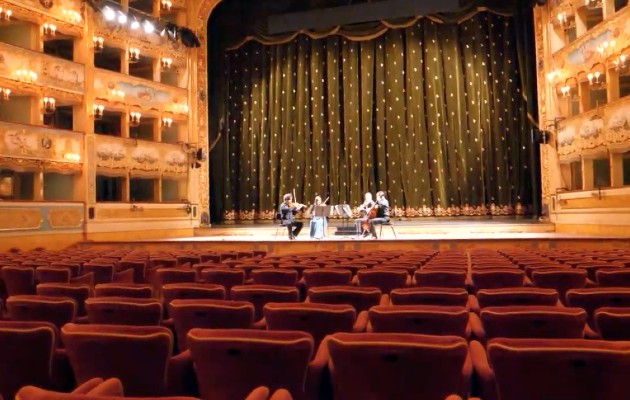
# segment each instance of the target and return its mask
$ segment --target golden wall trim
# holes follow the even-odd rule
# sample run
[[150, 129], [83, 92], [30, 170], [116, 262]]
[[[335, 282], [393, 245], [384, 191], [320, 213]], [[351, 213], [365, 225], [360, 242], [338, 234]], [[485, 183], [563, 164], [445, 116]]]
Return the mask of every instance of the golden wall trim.
[[[85, 21], [83, 12], [84, 6], [78, 0], [65, 0], [60, 4], [56, 2], [52, 2], [52, 6], [48, 9], [43, 7], [39, 0], [7, 0], [3, 3], [13, 12], [13, 17], [20, 20], [32, 22], [38, 25], [45, 23], [52, 23], [56, 25], [58, 31], [70, 36], [82, 37], [83, 35]], [[74, 12], [78, 13], [81, 17], [80, 21], [76, 21]]]
[[0, 208], [0, 231], [13, 230], [33, 230], [40, 229], [43, 221], [40, 209], [28, 208]]
[[83, 225], [83, 209], [71, 208], [51, 208], [48, 212], [48, 221], [49, 225], [52, 229], [56, 229], [81, 228]]

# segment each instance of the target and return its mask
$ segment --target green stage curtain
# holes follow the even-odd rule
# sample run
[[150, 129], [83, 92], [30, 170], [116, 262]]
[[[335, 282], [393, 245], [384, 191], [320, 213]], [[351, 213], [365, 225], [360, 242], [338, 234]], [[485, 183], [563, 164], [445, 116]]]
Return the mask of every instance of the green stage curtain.
[[405, 29], [391, 29], [370, 40], [354, 41], [338, 35], [315, 39], [300, 34], [286, 43], [267, 45], [252, 40], [222, 54], [223, 59], [214, 66], [211, 84], [214, 108], [211, 112], [211, 119], [224, 121], [223, 137], [212, 152], [211, 161], [213, 211], [226, 220], [272, 219], [282, 200], [283, 194], [295, 191], [299, 202], [310, 204], [315, 196], [330, 197], [328, 204], [360, 205], [365, 192], [386, 191], [395, 215], [411, 217], [504, 215], [527, 214], [532, 205], [531, 142], [532, 124], [524, 91], [523, 64], [528, 61], [518, 55], [517, 31], [514, 17], [482, 11], [458, 23], [441, 23], [422, 17]]

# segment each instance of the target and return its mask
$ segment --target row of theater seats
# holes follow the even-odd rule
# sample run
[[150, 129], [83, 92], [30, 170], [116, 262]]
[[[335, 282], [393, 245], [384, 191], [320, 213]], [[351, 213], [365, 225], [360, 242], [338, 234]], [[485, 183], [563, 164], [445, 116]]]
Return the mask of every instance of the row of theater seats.
[[[474, 394], [488, 400], [563, 399], [626, 400], [630, 384], [625, 378], [630, 371], [630, 343], [576, 339], [532, 339], [494, 338], [484, 344], [477, 341], [468, 342], [462, 337], [393, 333], [336, 333], [325, 337], [318, 347], [310, 335], [299, 331], [282, 331], [194, 329], [188, 333], [189, 351], [173, 358], [170, 354], [172, 343], [167, 328], [68, 324], [62, 328], [61, 334], [66, 345], [65, 353], [71, 364], [78, 384], [83, 386], [95, 378], [115, 377], [121, 381], [130, 396], [153, 396], [165, 393], [189, 394], [190, 372], [196, 379], [201, 399], [244, 399], [261, 386], [274, 390], [284, 389], [283, 398], [308, 399], [395, 399], [458, 400]], [[64, 353], [56, 349], [57, 363], [51, 359], [54, 328], [40, 323], [8, 329], [7, 322], [1, 322], [0, 337], [4, 338], [11, 332], [21, 338], [14, 342], [13, 354], [29, 357], [29, 368], [17, 362], [12, 375], [29, 372], [29, 384], [46, 386], [51, 373], [46, 366], [59, 365]], [[29, 397], [29, 399], [61, 398], [50, 394], [46, 397]], [[33, 388], [23, 389], [23, 393], [39, 393]]]

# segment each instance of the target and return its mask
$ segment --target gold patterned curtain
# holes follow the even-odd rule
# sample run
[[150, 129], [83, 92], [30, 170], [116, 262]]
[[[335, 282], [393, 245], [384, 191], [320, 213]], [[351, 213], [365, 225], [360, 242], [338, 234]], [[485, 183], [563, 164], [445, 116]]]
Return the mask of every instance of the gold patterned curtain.
[[301, 34], [286, 43], [269, 45], [252, 40], [235, 49], [223, 52], [223, 59], [211, 68], [212, 119], [223, 120], [223, 140], [219, 141], [211, 156], [213, 218], [228, 220], [271, 219], [281, 202], [283, 194], [295, 190], [299, 201], [309, 204], [316, 195], [330, 197], [329, 204], [359, 205], [365, 192], [386, 191], [396, 216], [457, 216], [526, 214], [532, 201], [530, 163], [530, 129], [517, 50], [514, 17], [482, 12], [456, 24], [443, 24], [427, 18], [417, 19], [406, 29], [390, 29], [371, 40], [353, 41], [337, 34], [315, 39]]

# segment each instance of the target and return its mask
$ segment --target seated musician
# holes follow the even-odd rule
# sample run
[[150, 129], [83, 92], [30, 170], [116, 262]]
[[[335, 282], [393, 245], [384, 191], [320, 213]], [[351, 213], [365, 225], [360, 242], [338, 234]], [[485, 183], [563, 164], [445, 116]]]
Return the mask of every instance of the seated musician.
[[[312, 208], [311, 216], [312, 218], [310, 224], [310, 237], [316, 239], [322, 239], [325, 235], [327, 222], [326, 217], [322, 216], [315, 216], [315, 207]], [[313, 205], [316, 206], [320, 206], [324, 205], [320, 196], [316, 196]]]
[[373, 239], [378, 239], [376, 232], [375, 225], [380, 225], [389, 222], [390, 218], [390, 210], [389, 203], [385, 196], [385, 192], [380, 191], [376, 193], [376, 218], [370, 219], [369, 222], [369, 230], [372, 235]]
[[304, 207], [304, 204], [293, 203], [293, 197], [289, 192], [283, 196], [283, 202], [280, 207], [281, 220], [281, 224], [287, 227], [289, 235], [289, 239], [292, 240], [296, 239], [302, 228], [303, 227], [303, 223], [299, 221], [295, 221], [294, 214], [300, 209]]
[[369, 193], [365, 193], [364, 200], [363, 204], [362, 204], [357, 208], [361, 214], [363, 216], [355, 220], [356, 232], [357, 237], [360, 237], [363, 233], [363, 236], [367, 236], [369, 233], [362, 228], [362, 224], [368, 220], [367, 215], [372, 208], [375, 204], [372, 197], [371, 193], [367, 192]]

